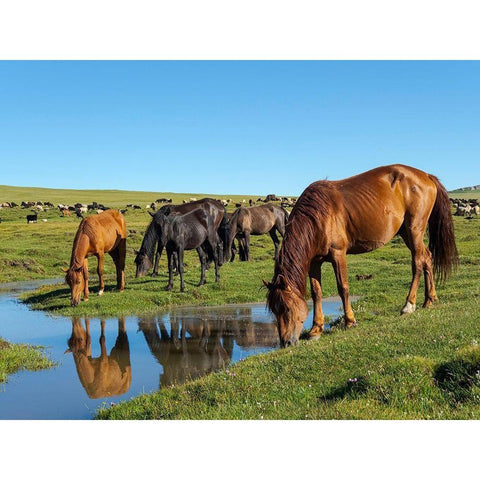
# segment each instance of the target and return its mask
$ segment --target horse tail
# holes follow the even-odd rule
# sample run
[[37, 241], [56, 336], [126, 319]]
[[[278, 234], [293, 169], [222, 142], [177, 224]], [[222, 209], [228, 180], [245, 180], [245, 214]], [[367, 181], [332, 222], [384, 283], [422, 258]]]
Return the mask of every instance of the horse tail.
[[281, 208], [284, 213], [284, 225], [285, 227], [287, 223], [289, 218], [289, 213], [285, 208], [281, 207]]
[[225, 259], [225, 252], [227, 251], [229, 239], [229, 232], [228, 217], [227, 212], [225, 206], [224, 209], [224, 214], [222, 220], [218, 229], [219, 236], [222, 243], [223, 249], [223, 255]]
[[237, 232], [237, 223], [240, 210], [241, 209], [237, 209], [232, 216], [228, 224], [228, 241], [226, 250], [224, 253], [224, 257], [225, 263], [229, 261], [231, 257], [231, 251], [233, 242]]
[[458, 253], [455, 240], [453, 221], [450, 208], [450, 202], [448, 194], [445, 188], [435, 176], [429, 175], [430, 179], [434, 182], [437, 188], [437, 194], [433, 209], [428, 220], [429, 240], [429, 248], [433, 256], [434, 272], [436, 277], [440, 282], [444, 282], [458, 264]]

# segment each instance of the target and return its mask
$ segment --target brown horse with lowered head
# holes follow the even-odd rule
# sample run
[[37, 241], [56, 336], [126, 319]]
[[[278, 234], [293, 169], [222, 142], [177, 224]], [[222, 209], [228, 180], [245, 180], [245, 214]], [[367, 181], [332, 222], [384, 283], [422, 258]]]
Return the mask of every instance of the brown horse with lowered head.
[[[437, 299], [434, 282], [434, 272], [441, 281], [445, 280], [458, 260], [448, 193], [436, 177], [414, 168], [402, 165], [393, 165], [380, 167], [346, 179], [337, 181], [316, 181], [305, 189], [291, 213], [271, 283], [264, 282], [268, 289], [267, 306], [275, 314], [282, 347], [296, 344], [308, 311], [304, 297], [306, 293], [306, 276], [309, 275], [314, 308], [312, 328], [309, 333], [309, 337], [318, 337], [323, 331], [324, 319], [321, 307], [321, 266], [326, 261], [332, 264], [335, 272], [338, 291], [343, 303], [346, 328], [356, 324], [350, 302], [347, 278], [346, 255], [369, 252], [383, 246], [397, 234], [403, 238], [412, 255], [412, 280], [409, 292], [401, 314], [412, 313], [416, 307], [416, 295], [422, 270], [425, 278], [425, 299], [423, 307], [430, 307]], [[423, 239], [427, 224], [429, 228], [429, 248], [425, 246]]]
[[93, 255], [97, 257], [98, 263], [97, 271], [99, 278], [99, 296], [104, 293], [103, 271], [104, 254], [108, 253], [112, 258], [116, 267], [117, 289], [123, 292], [125, 285], [125, 278], [124, 274], [126, 251], [126, 239], [127, 235], [124, 217], [118, 210], [109, 209], [101, 214], [90, 216], [82, 220], [78, 228], [73, 245], [70, 266], [66, 273], [66, 281], [71, 289], [71, 305], [76, 306], [80, 301], [81, 293], [84, 292], [84, 301], [88, 301], [89, 296], [88, 281], [88, 257]]
[[288, 212], [283, 208], [273, 204], [268, 203], [263, 205], [250, 207], [241, 207], [236, 210], [229, 221], [229, 238], [226, 256], [226, 262], [230, 258], [232, 246], [235, 238], [237, 237], [240, 245], [241, 256], [241, 260], [249, 261], [250, 257], [250, 235], [261, 235], [269, 233], [273, 241], [275, 249], [275, 260], [278, 256], [278, 249], [280, 242], [276, 234], [277, 230], [283, 238], [285, 229], [285, 225], [288, 219]]

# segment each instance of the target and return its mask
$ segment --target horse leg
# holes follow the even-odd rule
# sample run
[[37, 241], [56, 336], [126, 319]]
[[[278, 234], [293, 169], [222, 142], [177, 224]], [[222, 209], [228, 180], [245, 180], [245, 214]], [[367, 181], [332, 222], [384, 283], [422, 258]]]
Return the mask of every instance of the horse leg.
[[426, 247], [425, 252], [424, 278], [425, 280], [425, 299], [424, 303], [422, 307], [427, 308], [433, 306], [433, 303], [438, 300], [436, 293], [434, 282], [434, 278], [432, 264], [432, 255], [430, 251]]
[[88, 260], [86, 257], [84, 260], [83, 272], [84, 278], [84, 300], [86, 303], [89, 299], [89, 296], [88, 279], [89, 278], [88, 273]]
[[221, 264], [220, 265], [219, 259], [215, 246], [215, 239], [214, 237], [206, 240], [209, 245], [209, 247], [212, 251], [215, 269], [215, 282], [219, 282], [220, 278], [219, 273], [219, 268]]
[[313, 301], [313, 324], [309, 334], [309, 338], [318, 338], [324, 330], [324, 319], [321, 301], [322, 297], [321, 278], [321, 272], [322, 262], [316, 262], [311, 264], [309, 272], [312, 299]]
[[184, 259], [184, 252], [183, 247], [179, 247], [178, 250], [178, 269], [180, 276], [180, 292], [182, 292], [183, 293], [185, 288], [184, 283], [184, 263], [183, 265]]
[[116, 268], [116, 274], [117, 288], [119, 291], [123, 291], [125, 287], [125, 278], [124, 271], [125, 267], [126, 247], [126, 240], [122, 239], [119, 244], [118, 247], [110, 252], [109, 253], [113, 260]]
[[105, 321], [103, 320], [101, 320], [101, 333], [99, 341], [101, 349], [101, 357], [103, 358], [107, 357], [106, 343], [105, 340]]
[[349, 291], [346, 261], [346, 253], [343, 249], [342, 251], [332, 251], [332, 263], [336, 278], [338, 292], [342, 300], [345, 317], [345, 327], [348, 328], [356, 325], [356, 323], [349, 299]]
[[173, 278], [174, 258], [174, 253], [171, 248], [167, 248], [168, 270], [169, 270], [169, 281], [167, 285], [166, 290], [168, 291], [172, 290], [173, 286]]
[[202, 247], [199, 247], [196, 249], [199, 256], [200, 261], [201, 265], [201, 276], [200, 281], [197, 286], [201, 286], [205, 284], [206, 283], [205, 276], [206, 256], [206, 255]]
[[97, 254], [98, 265], [97, 266], [97, 273], [99, 277], [99, 290], [98, 295], [103, 295], [104, 291], [104, 287], [105, 287], [103, 279], [103, 270], [104, 254], [105, 253], [101, 252]]
[[[399, 232], [411, 252], [412, 280], [405, 304], [401, 310], [401, 314], [413, 313], [416, 308], [416, 297], [422, 271], [425, 271], [426, 278], [425, 305], [426, 307], [436, 299], [436, 295], [433, 284], [433, 274], [431, 264], [431, 257], [429, 263], [429, 256], [426, 248], [423, 242], [423, 238], [426, 226], [426, 222], [422, 225], [418, 225], [410, 216], [406, 216], [404, 225]], [[431, 273], [431, 282], [429, 276]]]
[[276, 234], [276, 227], [273, 227], [269, 232], [270, 235], [273, 241], [275, 250], [274, 256], [274, 260], [277, 260], [278, 258], [278, 248], [280, 243], [278, 238]]
[[236, 254], [237, 250], [234, 239], [232, 242], [232, 244], [230, 249], [231, 259], [230, 257], [230, 262], [233, 262]]
[[162, 242], [158, 242], [158, 244], [154, 262], [154, 266], [152, 274], [152, 277], [154, 277], [158, 276], [158, 266], [161, 256], [163, 249], [163, 244], [160, 243]]
[[244, 245], [245, 261], [249, 261], [250, 259], [249, 251], [250, 249], [250, 232], [249, 230], [245, 230], [244, 234], [245, 236], [244, 241]]

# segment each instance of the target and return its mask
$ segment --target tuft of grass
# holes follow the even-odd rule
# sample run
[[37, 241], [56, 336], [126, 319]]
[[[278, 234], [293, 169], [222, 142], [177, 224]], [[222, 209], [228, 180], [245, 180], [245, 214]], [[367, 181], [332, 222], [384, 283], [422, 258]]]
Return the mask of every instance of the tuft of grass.
[[28, 370], [35, 371], [54, 367], [56, 364], [46, 357], [42, 351], [42, 347], [35, 347], [30, 345], [16, 344], [9, 343], [2, 339], [0, 339], [0, 383], [7, 381], [7, 376], [22, 370]]

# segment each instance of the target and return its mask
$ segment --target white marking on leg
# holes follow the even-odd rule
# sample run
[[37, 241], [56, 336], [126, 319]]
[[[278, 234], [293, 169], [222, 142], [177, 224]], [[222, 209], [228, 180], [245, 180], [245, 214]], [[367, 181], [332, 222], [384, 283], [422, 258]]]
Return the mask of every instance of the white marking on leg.
[[401, 313], [402, 314], [409, 314], [414, 312], [416, 308], [416, 305], [408, 301], [407, 301], [404, 307], [402, 308]]
[[103, 295], [104, 291], [102, 288], [101, 290], [99, 290], [98, 294], [99, 296]]

